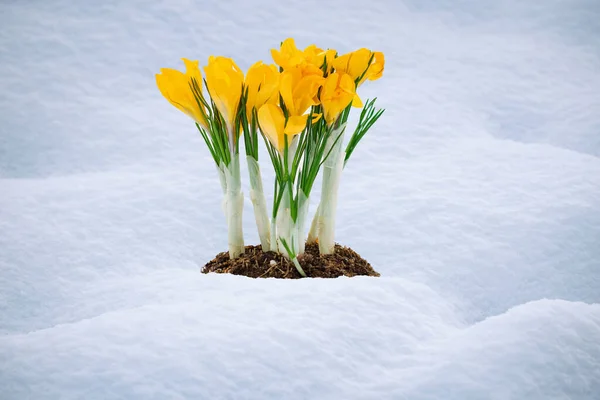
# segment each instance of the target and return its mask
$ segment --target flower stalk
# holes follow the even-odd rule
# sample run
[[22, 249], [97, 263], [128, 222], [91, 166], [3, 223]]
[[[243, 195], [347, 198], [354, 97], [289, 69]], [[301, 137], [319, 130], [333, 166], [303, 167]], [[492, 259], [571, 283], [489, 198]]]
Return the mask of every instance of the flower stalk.
[[227, 185], [226, 196], [226, 216], [228, 227], [228, 241], [230, 258], [235, 258], [244, 253], [245, 250], [242, 224], [243, 206], [244, 201], [241, 189], [241, 180], [239, 154], [234, 154], [230, 162], [225, 171]]
[[253, 156], [246, 156], [250, 180], [250, 198], [253, 205], [254, 214], [262, 249], [267, 251], [271, 248], [270, 223], [267, 208], [260, 168], [258, 161]]
[[[319, 248], [321, 254], [332, 254], [335, 244], [334, 240], [339, 186], [342, 172], [357, 145], [367, 132], [382, 115], [384, 110], [375, 108], [375, 99], [367, 101], [362, 111], [356, 128], [349, 140], [345, 150], [342, 153], [342, 141], [340, 140], [333, 148], [332, 153], [324, 166], [323, 174], [321, 199], [314, 216], [308, 236], [307, 243], [313, 243], [318, 242]], [[347, 120], [349, 109], [340, 115], [340, 120]], [[343, 139], [344, 130], [341, 133]]]
[[323, 167], [323, 173], [321, 199], [319, 207], [319, 212], [316, 225], [318, 230], [319, 243], [319, 250], [321, 254], [332, 254], [334, 251], [335, 222], [337, 209], [338, 193], [343, 166], [342, 145], [346, 123], [334, 130], [334, 134], [328, 139], [327, 148], [330, 153], [329, 157], [325, 160]]

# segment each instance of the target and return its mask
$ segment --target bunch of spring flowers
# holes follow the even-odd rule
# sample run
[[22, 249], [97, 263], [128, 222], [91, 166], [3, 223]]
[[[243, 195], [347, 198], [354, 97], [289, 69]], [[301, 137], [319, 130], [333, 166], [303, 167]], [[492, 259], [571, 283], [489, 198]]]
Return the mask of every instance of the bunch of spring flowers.
[[[289, 258], [302, 276], [306, 276], [296, 258], [304, 252], [306, 243], [318, 243], [321, 255], [334, 252], [334, 235], [337, 200], [341, 173], [356, 146], [384, 111], [375, 107], [375, 99], [362, 103], [356, 89], [367, 80], [377, 80], [383, 75], [384, 54], [364, 48], [339, 56], [335, 50], [323, 50], [312, 44], [303, 50], [297, 48], [292, 38], [282, 42], [280, 50], [272, 49], [271, 54], [276, 65], [257, 62], [244, 74], [231, 58], [210, 56], [205, 67], [203, 80], [197, 61], [184, 60], [186, 72], [163, 68], [156, 78], [159, 90], [170, 103], [193, 119], [215, 162], [224, 197], [223, 206], [228, 227], [229, 256], [234, 259], [245, 251], [242, 227], [243, 194], [241, 190], [240, 143], [243, 142], [249, 171], [250, 194], [262, 250], [278, 252]], [[272, 211], [268, 213], [258, 157], [259, 144], [264, 141], [275, 173]], [[309, 200], [314, 182], [323, 169], [321, 199], [306, 237]], [[362, 108], [358, 123], [344, 149], [343, 145], [347, 122], [352, 107]]]

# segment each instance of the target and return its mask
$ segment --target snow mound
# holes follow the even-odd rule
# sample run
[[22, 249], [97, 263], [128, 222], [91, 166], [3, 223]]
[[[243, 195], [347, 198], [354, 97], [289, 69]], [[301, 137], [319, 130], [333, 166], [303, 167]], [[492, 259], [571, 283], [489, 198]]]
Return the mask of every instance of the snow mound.
[[[457, 319], [454, 311], [426, 287], [399, 279], [339, 279], [334, 282], [269, 282], [269, 289], [253, 281], [232, 277], [211, 277], [188, 284], [190, 276], [182, 274], [174, 288], [159, 301], [144, 300], [141, 306], [130, 307], [124, 298], [119, 299], [121, 307], [92, 318], [24, 334], [8, 335], [0, 338], [3, 387], [9, 398], [84, 398], [88, 399], [129, 398], [291, 399], [314, 398], [450, 399], [481, 398], [589, 398], [600, 389], [600, 351], [597, 344], [600, 339], [600, 305], [545, 300], [529, 303], [471, 326], [465, 326]], [[139, 281], [145, 286], [166, 289], [164, 283]]]
[[[492, 317], [458, 332], [439, 342], [426, 344], [416, 357], [424, 361], [420, 368], [399, 370], [397, 375], [387, 384], [389, 398], [434, 399], [519, 399], [523, 398], [540, 399], [593, 399], [600, 391], [600, 321], [600, 305], [554, 300], [541, 300], [518, 306], [501, 315]], [[389, 374], [395, 376], [393, 369]], [[408, 382], [405, 386], [401, 382]]]
[[[41, 2], [0, 2], [0, 398], [5, 399], [365, 399], [596, 399], [600, 391], [599, 316], [600, 290], [600, 77], [600, 9], [593, 0], [502, 1], [390, 0], [351, 3], [347, 0], [280, 2], [271, 0], [206, 2], [187, 0], [160, 2], [107, 0], [93, 7], [83, 2], [52, 0]], [[360, 86], [362, 99], [376, 97], [385, 114], [354, 154], [342, 176], [337, 239], [369, 260], [382, 277], [285, 282], [199, 274], [200, 267], [228, 245], [218, 183], [210, 156], [190, 121], [161, 97], [153, 78], [161, 67], [181, 67], [180, 57], [204, 60], [211, 54], [232, 56], [244, 70], [257, 60], [269, 61], [268, 49], [291, 35], [301, 47], [313, 43], [345, 52], [364, 46], [386, 53], [385, 78]], [[247, 243], [259, 243], [247, 200], [244, 227]], [[265, 183], [274, 174], [261, 153]]]

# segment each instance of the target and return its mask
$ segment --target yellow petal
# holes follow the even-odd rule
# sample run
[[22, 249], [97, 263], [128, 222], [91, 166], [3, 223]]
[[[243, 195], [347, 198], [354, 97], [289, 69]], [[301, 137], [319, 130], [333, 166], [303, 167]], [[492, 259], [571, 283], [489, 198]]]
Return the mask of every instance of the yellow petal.
[[374, 63], [369, 67], [368, 76], [368, 80], [375, 80], [380, 79], [382, 75], [384, 70], [385, 60], [384, 54], [381, 52], [374, 52]]
[[284, 141], [283, 137], [284, 133], [285, 118], [281, 108], [273, 104], [264, 104], [258, 111], [258, 119], [260, 128], [272, 145], [276, 147], [279, 151], [283, 151]]
[[337, 53], [337, 51], [332, 49], [328, 49], [325, 53], [325, 60], [327, 67], [326, 72], [330, 74], [333, 69], [333, 61], [336, 57]]
[[327, 77], [324, 82], [321, 94], [321, 100], [327, 100], [334, 96], [335, 90], [337, 88], [339, 80], [341, 74], [337, 72], [334, 72]]
[[275, 65], [266, 65], [260, 62], [253, 65], [248, 71], [246, 79], [246, 86], [248, 89], [247, 111], [250, 116], [253, 108], [259, 108], [267, 102], [272, 102], [272, 100], [278, 92], [280, 74]]
[[369, 62], [371, 58], [372, 52], [365, 47], [338, 57], [331, 62], [337, 72], [341, 72], [349, 74], [355, 81], [365, 73], [369, 66]]
[[299, 77], [300, 71], [296, 69], [290, 69], [285, 71], [281, 74], [280, 85], [280, 93], [286, 107], [288, 111], [293, 113], [294, 107], [294, 99], [293, 94], [295, 82]]
[[314, 44], [311, 44], [305, 48], [303, 52], [306, 58], [313, 57], [318, 55], [323, 52], [323, 50], [319, 48]]
[[367, 69], [368, 69], [370, 60], [371, 60], [372, 52], [366, 48], [362, 48], [353, 52], [350, 62], [350, 70], [347, 72], [355, 79], [364, 74]]
[[275, 94], [278, 94], [280, 74], [277, 70], [269, 70], [265, 69], [264, 79], [260, 87], [257, 98], [258, 105], [261, 106], [272, 98], [273, 98]]
[[286, 61], [284, 57], [281, 53], [281, 52], [275, 49], [272, 49], [270, 50], [273, 61], [278, 65], [281, 66], [281, 64], [285, 64], [287, 62]]
[[335, 122], [341, 113], [356, 96], [355, 89], [355, 83], [351, 76], [345, 73], [334, 72], [328, 76], [322, 89], [321, 94], [321, 102], [325, 115], [326, 122], [330, 125]]
[[199, 66], [199, 62], [196, 60], [192, 61], [188, 59], [184, 58], [182, 58], [183, 61], [186, 68], [186, 76], [197, 79], [200, 82], [202, 82], [201, 71], [200, 73]]
[[258, 61], [251, 66], [248, 70], [244, 81], [247, 86], [254, 86], [258, 87], [262, 80], [262, 66], [264, 65], [262, 61]]
[[333, 67], [334, 67], [337, 72], [340, 72], [348, 70], [348, 66], [351, 55], [351, 53], [347, 53], [347, 54], [342, 55], [335, 58], [332, 62]]
[[304, 49], [303, 54], [306, 62], [320, 69], [323, 64], [325, 60], [325, 55], [324, 51], [313, 44], [311, 44]]
[[352, 101], [352, 106], [357, 108], [361, 108], [363, 107], [363, 103], [357, 93], [353, 98]]
[[288, 37], [282, 44], [279, 51], [274, 49], [271, 50], [271, 54], [275, 63], [281, 67], [285, 70], [296, 66], [303, 62], [303, 55], [301, 51], [297, 48], [295, 44], [294, 39]]
[[350, 75], [346, 74], [340, 74], [339, 78], [337, 82], [339, 86], [340, 90], [347, 94], [354, 94], [356, 89], [355, 83]]
[[299, 51], [296, 46], [295, 41], [293, 38], [287, 38], [282, 42], [281, 47], [281, 52], [285, 54], [289, 54], [294, 55], [299, 52]]
[[259, 68], [262, 63], [263, 62], [259, 61], [251, 66], [248, 70], [245, 77], [244, 84], [246, 91], [247, 89], [246, 109], [247, 115], [252, 115], [252, 111], [255, 106], [257, 93], [261, 83], [260, 68]]
[[315, 100], [319, 89], [324, 83], [325, 79], [317, 75], [309, 75], [303, 77], [297, 84], [293, 92], [294, 103], [295, 107], [292, 113], [294, 115], [303, 115], [310, 106], [318, 104]]
[[191, 89], [190, 85], [191, 81], [188, 75], [173, 69], [162, 68], [160, 74], [156, 74], [156, 80], [157, 86], [162, 95], [174, 106], [207, 129], [208, 125]]
[[170, 69], [161, 69], [161, 73], [156, 75], [156, 80], [157, 86], [162, 95], [172, 104], [179, 109], [187, 114], [187, 109], [182, 105], [187, 103], [187, 97], [182, 93], [181, 89], [186, 82], [184, 74], [179, 71]]
[[[308, 115], [304, 115], [300, 116], [290, 116], [285, 126], [284, 133], [289, 136], [292, 135], [296, 135], [300, 133], [305, 128]], [[291, 138], [288, 138], [288, 143], [291, 143]]]
[[315, 64], [308, 63], [304, 63], [298, 66], [300, 68], [302, 72], [302, 76], [315, 75], [321, 77], [323, 76], [323, 71], [320, 67]]
[[228, 131], [232, 133], [241, 97], [244, 78], [243, 73], [231, 58], [210, 56], [208, 64], [205, 68], [206, 80], [209, 93], [217, 108], [224, 118], [228, 126]]

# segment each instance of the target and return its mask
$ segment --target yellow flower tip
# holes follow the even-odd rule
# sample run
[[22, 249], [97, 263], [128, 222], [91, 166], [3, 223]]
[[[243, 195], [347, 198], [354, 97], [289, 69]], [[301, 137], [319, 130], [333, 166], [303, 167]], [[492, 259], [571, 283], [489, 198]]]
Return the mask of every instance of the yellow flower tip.
[[208, 60], [208, 64], [203, 68], [206, 76], [206, 83], [211, 97], [227, 124], [229, 132], [233, 132], [234, 126], [239, 104], [241, 99], [244, 77], [243, 73], [231, 58], [210, 56]]
[[328, 49], [328, 50], [324, 52], [324, 58], [326, 65], [326, 73], [328, 74], [332, 72], [334, 67], [333, 66], [333, 61], [337, 56], [337, 51], [333, 49]]
[[319, 58], [321, 58], [321, 62], [322, 60], [321, 55], [323, 52], [323, 50], [319, 48], [314, 44], [312, 44], [308, 46], [302, 52], [305, 59], [307, 61], [311, 63], [318, 64]]
[[273, 59], [276, 64], [281, 66], [281, 63], [285, 63], [285, 62], [280, 52], [275, 49], [271, 49], [270, 51], [272, 59]]
[[375, 80], [380, 78], [383, 73], [385, 60], [382, 52], [372, 52], [370, 49], [362, 48], [352, 52], [348, 53], [338, 57], [332, 61], [333, 66], [337, 72], [348, 73], [360, 86], [366, 79]]
[[345, 73], [334, 72], [327, 77], [323, 86], [320, 97], [325, 116], [325, 119], [328, 125], [333, 124], [342, 112], [350, 103], [356, 100], [359, 105], [360, 99], [356, 95], [355, 81], [349, 74]]
[[284, 71], [281, 76], [280, 91], [281, 96], [290, 115], [298, 116], [303, 115], [310, 106], [318, 104], [318, 100], [317, 96], [319, 89], [324, 84], [324, 78], [320, 75], [311, 74], [304, 76], [302, 67], [296, 67]]
[[275, 102], [278, 98], [278, 94], [280, 74], [276, 66], [272, 64], [268, 65], [260, 61], [252, 65], [247, 72], [244, 82], [244, 85], [247, 91], [247, 95], [246, 108], [247, 114], [251, 116], [254, 108], [258, 109], [267, 102]]
[[190, 60], [186, 58], [182, 58], [182, 62], [183, 61], [186, 68], [186, 72], [196, 71], [197, 69], [199, 72], [199, 61], [197, 60]]
[[293, 38], [288, 38], [282, 42], [279, 50], [273, 49], [271, 50], [271, 54], [275, 63], [284, 69], [284, 70], [290, 68], [300, 65], [304, 61], [303, 53], [296, 47], [295, 42]]
[[[155, 75], [156, 84], [162, 95], [175, 107], [190, 117], [205, 128], [207, 129], [208, 125], [203, 113], [190, 86], [191, 80], [191, 76], [177, 70], [166, 68], [161, 68], [160, 73]], [[203, 94], [199, 93], [200, 97]]]
[[319, 70], [322, 75], [323, 73], [322, 69], [325, 64], [326, 66], [325, 73], [329, 73], [333, 70], [332, 62], [336, 55], [337, 51], [333, 49], [324, 50], [313, 44], [306, 47], [303, 52], [303, 55], [305, 59], [305, 64], [314, 67]]
[[314, 44], [311, 44], [304, 49], [304, 53], [307, 54], [318, 54], [322, 52], [323, 50], [319, 48]]
[[281, 47], [281, 49], [286, 51], [287, 52], [291, 52], [296, 51], [298, 50], [296, 46], [295, 41], [293, 38], [287, 38], [282, 42]]

